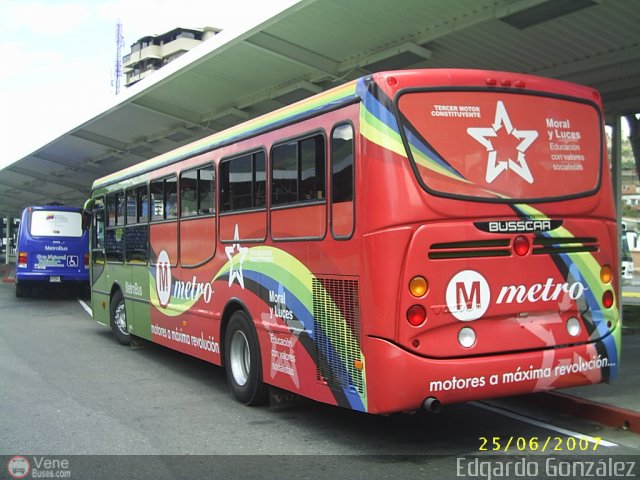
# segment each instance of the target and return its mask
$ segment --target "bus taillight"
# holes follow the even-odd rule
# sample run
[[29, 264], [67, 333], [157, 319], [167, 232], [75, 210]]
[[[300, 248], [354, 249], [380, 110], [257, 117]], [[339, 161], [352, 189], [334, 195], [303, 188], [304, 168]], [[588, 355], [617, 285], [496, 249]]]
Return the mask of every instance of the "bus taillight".
[[85, 253], [84, 258], [84, 263], [85, 269], [89, 269], [90, 257], [89, 253]]
[[522, 256], [526, 255], [529, 251], [530, 247], [530, 243], [526, 236], [519, 236], [514, 239], [513, 246], [514, 250], [517, 255]]
[[420, 305], [412, 305], [407, 311], [406, 317], [409, 323], [414, 326], [418, 326], [422, 324], [426, 319], [426, 311], [424, 307]]
[[17, 263], [18, 268], [26, 268], [28, 264], [27, 259], [27, 252], [19, 252], [18, 255], [18, 265]]
[[605, 308], [610, 308], [613, 306], [614, 300], [614, 296], [612, 291], [610, 290], [606, 290], [608, 291], [605, 291], [602, 297], [602, 303]]

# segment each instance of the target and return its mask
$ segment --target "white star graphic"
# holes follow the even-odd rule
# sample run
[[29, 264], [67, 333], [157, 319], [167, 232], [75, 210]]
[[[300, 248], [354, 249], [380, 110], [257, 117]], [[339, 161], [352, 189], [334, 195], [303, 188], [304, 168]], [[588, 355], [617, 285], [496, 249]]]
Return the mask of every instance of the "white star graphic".
[[[300, 387], [300, 383], [295, 360], [295, 347], [298, 340], [298, 335], [291, 331], [291, 335], [282, 333], [276, 334], [276, 330], [271, 327], [277, 324], [276, 320], [272, 318], [272, 315], [268, 313], [262, 313], [261, 316], [263, 325], [270, 336], [272, 342], [271, 357], [271, 365], [270, 376], [273, 380], [278, 373], [284, 373], [291, 376], [292, 380], [298, 389]], [[281, 347], [284, 355], [281, 355], [275, 343], [273, 343], [274, 337], [277, 339], [279, 335], [283, 336], [291, 342], [287, 353], [286, 347]]]
[[[513, 127], [502, 101], [497, 101], [494, 124], [490, 127], [484, 128], [468, 128], [467, 133], [486, 148], [488, 153], [488, 162], [486, 176], [487, 183], [491, 183], [503, 172], [510, 169], [524, 179], [528, 184], [533, 184], [533, 178], [526, 161], [524, 153], [538, 137], [538, 132], [534, 130], [518, 130]], [[490, 138], [497, 137], [498, 132], [503, 126], [508, 134], [522, 141], [517, 146], [518, 153], [517, 162], [510, 158], [506, 161], [497, 162], [497, 153], [492, 144]]]
[[[236, 223], [235, 228], [234, 239], [235, 243], [229, 246], [225, 247], [225, 251], [230, 263], [229, 277], [228, 286], [230, 287], [235, 279], [237, 279], [240, 286], [244, 290], [244, 282], [242, 266], [248, 252], [248, 247], [241, 247], [239, 243], [239, 235], [238, 226]], [[238, 251], [239, 258], [237, 268], [234, 268], [234, 252]]]

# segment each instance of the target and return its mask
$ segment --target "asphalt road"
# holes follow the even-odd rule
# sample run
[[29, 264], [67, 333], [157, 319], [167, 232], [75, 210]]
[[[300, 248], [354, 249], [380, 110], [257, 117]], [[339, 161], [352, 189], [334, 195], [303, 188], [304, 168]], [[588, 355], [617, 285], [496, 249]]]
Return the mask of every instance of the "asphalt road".
[[[628, 432], [620, 432], [511, 401], [446, 406], [440, 414], [372, 416], [303, 400], [284, 407], [246, 407], [234, 401], [228, 391], [223, 369], [155, 345], [135, 350], [118, 344], [107, 329], [93, 321], [76, 299], [55, 293], [38, 298], [16, 299], [12, 284], [0, 284], [0, 473], [0, 478], [9, 478], [5, 466], [13, 455], [23, 455], [33, 463], [38, 459], [68, 459], [72, 478], [456, 478], [461, 472], [468, 478], [488, 478], [468, 475], [468, 470], [459, 471], [461, 458], [496, 459], [490, 449], [496, 436], [503, 449], [510, 437], [514, 439], [507, 455], [532, 455], [533, 460], [556, 456], [576, 456], [581, 434], [604, 438], [599, 446], [584, 436], [585, 455], [635, 455], [640, 453], [640, 437]], [[561, 450], [543, 452], [530, 439], [548, 439]]]

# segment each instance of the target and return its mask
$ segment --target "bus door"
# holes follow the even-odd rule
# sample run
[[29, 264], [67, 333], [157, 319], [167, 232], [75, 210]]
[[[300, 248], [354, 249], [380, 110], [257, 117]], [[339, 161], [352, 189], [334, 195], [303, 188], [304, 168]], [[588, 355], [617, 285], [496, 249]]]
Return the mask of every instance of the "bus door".
[[94, 319], [104, 324], [109, 324], [109, 287], [106, 269], [105, 252], [105, 209], [104, 198], [100, 197], [95, 200], [92, 211], [91, 228], [91, 262], [90, 269], [91, 291], [91, 300], [93, 315]]
[[125, 267], [120, 278], [124, 283], [120, 285], [124, 295], [127, 311], [127, 320], [131, 333], [144, 338], [151, 338], [149, 319], [150, 277], [149, 272], [149, 227], [150, 197], [147, 183], [126, 189], [126, 219], [124, 249], [124, 257]]

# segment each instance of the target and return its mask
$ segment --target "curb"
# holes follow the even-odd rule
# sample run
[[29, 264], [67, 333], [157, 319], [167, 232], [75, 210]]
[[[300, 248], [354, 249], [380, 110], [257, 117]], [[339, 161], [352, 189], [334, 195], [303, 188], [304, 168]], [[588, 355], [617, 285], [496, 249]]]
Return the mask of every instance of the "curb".
[[15, 283], [15, 274], [13, 269], [11, 268], [3, 269], [5, 268], [0, 268], [0, 277], [2, 277], [1, 282], [4, 283]]
[[630, 410], [581, 398], [566, 394], [557, 392], [541, 392], [533, 394], [527, 396], [528, 399], [537, 404], [566, 414], [595, 422], [622, 430], [627, 430], [635, 433], [640, 434], [640, 412]]

